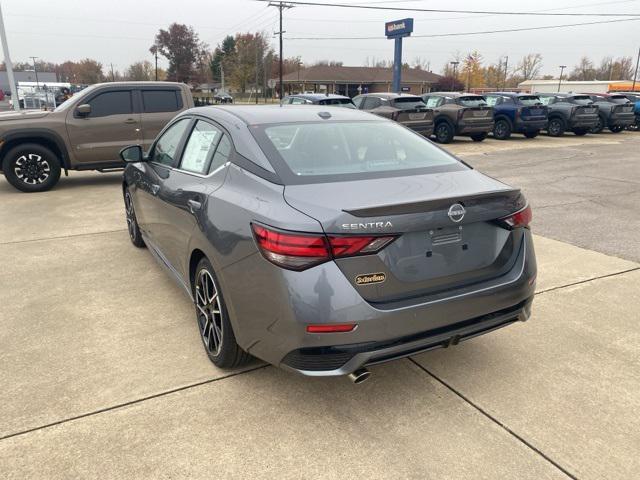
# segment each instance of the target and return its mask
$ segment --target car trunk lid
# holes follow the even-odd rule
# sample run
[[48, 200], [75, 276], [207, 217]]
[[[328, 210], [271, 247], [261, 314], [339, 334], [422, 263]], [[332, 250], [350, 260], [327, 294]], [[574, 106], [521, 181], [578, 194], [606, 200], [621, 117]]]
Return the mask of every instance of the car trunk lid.
[[364, 299], [372, 303], [394, 301], [422, 296], [483, 281], [506, 273], [515, 261], [520, 245], [522, 235], [499, 224], [496, 220], [507, 216], [524, 207], [524, 201], [519, 191], [472, 170], [358, 181], [286, 186], [284, 196], [290, 205], [318, 220], [327, 235], [396, 235], [395, 241], [376, 254], [336, 259], [337, 265]]

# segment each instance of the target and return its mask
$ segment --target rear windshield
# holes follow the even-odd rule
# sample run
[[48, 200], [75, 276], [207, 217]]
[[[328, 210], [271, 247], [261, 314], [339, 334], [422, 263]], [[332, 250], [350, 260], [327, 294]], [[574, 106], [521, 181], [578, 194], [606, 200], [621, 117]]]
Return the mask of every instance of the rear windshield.
[[484, 97], [478, 96], [465, 96], [457, 98], [458, 104], [466, 107], [470, 107], [487, 106], [487, 103]]
[[519, 98], [519, 102], [524, 105], [529, 106], [533, 106], [542, 104], [541, 103], [540, 98], [537, 96], [520, 96]]
[[589, 105], [593, 103], [593, 101], [590, 96], [582, 95], [580, 96], [574, 96], [573, 99], [574, 102], [581, 105]]
[[421, 98], [407, 97], [399, 97], [392, 100], [394, 104], [397, 108], [406, 109], [426, 108], [426, 104], [422, 100]]
[[630, 102], [628, 98], [622, 95], [614, 95], [616, 96], [611, 96], [609, 97], [609, 101], [610, 101], [617, 104], [625, 104]]
[[467, 168], [450, 155], [437, 147], [423, 137], [394, 122], [363, 121], [359, 122], [323, 122], [265, 125], [259, 125], [252, 127], [255, 138], [280, 175], [286, 183], [310, 183], [400, 176], [404, 175], [461, 170]]
[[350, 99], [326, 99], [320, 101], [319, 104], [324, 105], [331, 105], [343, 107], [348, 108], [355, 108], [355, 106]]

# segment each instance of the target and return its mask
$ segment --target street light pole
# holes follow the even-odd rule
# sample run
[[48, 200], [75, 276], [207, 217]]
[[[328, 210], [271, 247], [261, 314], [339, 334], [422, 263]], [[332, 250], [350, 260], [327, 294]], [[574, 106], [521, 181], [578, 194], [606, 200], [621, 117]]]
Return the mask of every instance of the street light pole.
[[17, 87], [13, 72], [13, 65], [11, 61], [9, 50], [7, 42], [2, 12], [0, 3], [0, 40], [2, 45], [7, 72], [8, 80], [10, 84], [11, 96], [11, 101], [15, 111], [19, 111], [20, 109]]
[[634, 74], [632, 87], [632, 91], [635, 91], [636, 81], [637, 76], [638, 74], [638, 70], [640, 62], [640, 49], [639, 47], [635, 71]]
[[563, 72], [566, 67], [566, 65], [561, 65], [558, 67], [562, 70], [560, 70], [560, 75], [558, 84], [558, 88], [557, 91], [560, 92], [561, 85]]

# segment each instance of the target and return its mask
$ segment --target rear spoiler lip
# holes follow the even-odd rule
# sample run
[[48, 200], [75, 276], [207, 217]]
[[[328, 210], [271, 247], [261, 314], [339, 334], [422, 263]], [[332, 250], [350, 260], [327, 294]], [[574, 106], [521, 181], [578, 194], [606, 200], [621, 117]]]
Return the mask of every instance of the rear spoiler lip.
[[463, 204], [472, 200], [482, 200], [504, 196], [516, 201], [521, 195], [521, 189], [507, 189], [470, 194], [461, 196], [457, 196], [399, 204], [392, 204], [346, 209], [341, 210], [356, 217], [374, 217], [384, 215], [397, 215], [417, 213], [424, 213], [449, 207], [455, 203], [459, 203]]

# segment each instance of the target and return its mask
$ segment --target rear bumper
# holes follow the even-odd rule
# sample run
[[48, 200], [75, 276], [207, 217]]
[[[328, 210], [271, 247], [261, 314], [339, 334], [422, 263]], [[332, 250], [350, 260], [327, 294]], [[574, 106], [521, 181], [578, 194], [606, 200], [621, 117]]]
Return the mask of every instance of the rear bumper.
[[[512, 269], [498, 278], [405, 302], [390, 304], [375, 304], [366, 302], [333, 261], [301, 272], [293, 272], [280, 269], [259, 258], [251, 257], [230, 266], [224, 270], [224, 291], [228, 301], [232, 323], [239, 345], [253, 355], [272, 364], [310, 376], [331, 376], [347, 374], [364, 365], [384, 362], [430, 349], [446, 346], [490, 331], [528, 317], [535, 288], [536, 263], [531, 234], [527, 229]], [[327, 324], [331, 323], [356, 323], [357, 327], [350, 333], [306, 333], [307, 324]], [[251, 285], [247, 285], [247, 272], [250, 272]]]
[[520, 133], [526, 132], [543, 130], [547, 128], [548, 123], [548, 119], [544, 119], [536, 120], [524, 120], [520, 119], [515, 122], [515, 132]]
[[609, 125], [612, 126], [616, 125], [623, 126], [627, 126], [631, 125], [635, 123], [635, 114], [631, 112], [631, 113], [612, 114], [609, 119]]
[[597, 114], [589, 117], [583, 118], [579, 118], [571, 119], [568, 126], [570, 130], [576, 129], [580, 129], [584, 128], [586, 129], [590, 128], [595, 127], [598, 122], [598, 118]]

